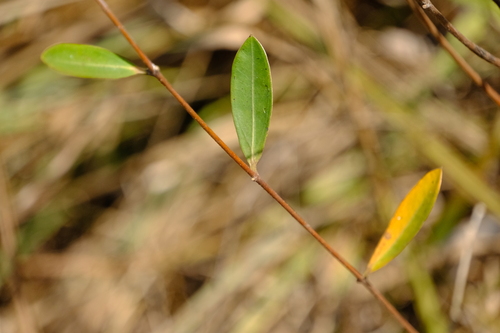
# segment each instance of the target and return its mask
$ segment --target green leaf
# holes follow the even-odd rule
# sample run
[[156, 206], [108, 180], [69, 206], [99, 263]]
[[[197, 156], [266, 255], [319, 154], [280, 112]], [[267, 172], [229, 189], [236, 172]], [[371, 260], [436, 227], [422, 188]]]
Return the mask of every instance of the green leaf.
[[432, 210], [439, 191], [442, 179], [442, 169], [435, 169], [426, 174], [410, 191], [399, 206], [391, 220], [388, 227], [379, 242], [369, 262], [368, 267], [364, 275], [366, 275], [383, 267], [398, 255], [416, 235]]
[[67, 75], [84, 78], [117, 79], [139, 74], [144, 74], [145, 72], [119, 56], [106, 49], [90, 45], [70, 44], [62, 43], [49, 47], [42, 53], [41, 58], [44, 63], [53, 69]]
[[265, 51], [259, 42], [255, 37], [250, 36], [241, 47], [237, 53], [232, 67], [231, 88], [231, 99], [233, 118], [237, 133], [240, 146], [252, 170], [256, 171], [256, 166], [262, 154], [267, 136], [272, 109], [272, 84], [269, 64]]

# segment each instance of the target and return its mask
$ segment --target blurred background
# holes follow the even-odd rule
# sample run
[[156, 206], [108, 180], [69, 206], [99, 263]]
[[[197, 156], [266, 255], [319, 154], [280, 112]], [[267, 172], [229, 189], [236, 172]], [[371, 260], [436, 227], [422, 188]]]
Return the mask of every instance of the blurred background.
[[[12, 0], [0, 2], [0, 222], [1, 242], [0, 333], [161, 332], [245, 333], [276, 332], [400, 332], [404, 331], [378, 302], [235, 164], [190, 118], [158, 82], [147, 76], [111, 81], [79, 79], [59, 75], [42, 64], [38, 57], [46, 47], [61, 42], [90, 44], [105, 47], [141, 65], [137, 56], [93, 0]], [[420, 332], [496, 332], [500, 326], [500, 169], [500, 114], [497, 107], [457, 66], [430, 36], [404, 0], [109, 0], [109, 5], [146, 53], [151, 57], [178, 91], [231, 147], [240, 153], [230, 112], [229, 88], [231, 64], [237, 49], [251, 33], [259, 39], [268, 53], [272, 71], [275, 104], [266, 149], [259, 165], [260, 174], [339, 252], [362, 272], [399, 201], [426, 171], [443, 166], [444, 176], [442, 191], [430, 217], [410, 247], [385, 268], [370, 275], [370, 280]], [[434, 3], [464, 35], [495, 54], [500, 54], [500, 10], [492, 1], [438, 0]], [[494, 87], [500, 89], [499, 70], [481, 60], [450, 38], [459, 53]], [[488, 209], [481, 222], [469, 222], [474, 205], [484, 201]], [[472, 256], [470, 267], [456, 277], [460, 260]]]

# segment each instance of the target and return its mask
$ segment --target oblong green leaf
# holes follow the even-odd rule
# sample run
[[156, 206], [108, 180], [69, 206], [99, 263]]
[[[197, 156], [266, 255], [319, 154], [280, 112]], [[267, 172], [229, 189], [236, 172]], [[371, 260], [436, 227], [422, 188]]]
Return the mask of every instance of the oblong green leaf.
[[435, 169], [426, 174], [410, 191], [398, 207], [390, 222], [388, 227], [379, 242], [369, 262], [365, 275], [382, 268], [399, 254], [414, 237], [420, 229], [423, 223], [431, 212], [440, 189], [442, 178], [442, 169]]
[[126, 60], [106, 49], [99, 47], [87, 45], [62, 43], [51, 46], [44, 51], [41, 56], [42, 61], [51, 68], [64, 74], [77, 77], [86, 78], [113, 79], [122, 78], [138, 74], [144, 74], [145, 72]]
[[256, 166], [262, 154], [267, 136], [272, 109], [272, 86], [270, 68], [266, 53], [263, 47], [255, 37], [250, 36], [244, 43], [236, 54], [232, 67], [231, 84], [231, 101], [233, 118], [237, 133], [240, 146], [251, 168], [256, 172]]

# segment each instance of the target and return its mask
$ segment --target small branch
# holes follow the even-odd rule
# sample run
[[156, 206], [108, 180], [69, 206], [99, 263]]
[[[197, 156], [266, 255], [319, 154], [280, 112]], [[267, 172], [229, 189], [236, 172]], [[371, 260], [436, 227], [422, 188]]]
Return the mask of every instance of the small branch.
[[158, 66], [154, 64], [136, 43], [119, 20], [110, 9], [104, 0], [95, 0], [100, 5], [102, 9], [137, 53], [148, 69], [147, 74], [155, 77], [173, 96], [196, 122], [200, 125], [217, 144], [246, 172], [252, 177], [255, 177], [255, 172], [250, 169], [220, 138], [203, 120], [194, 110], [177, 92], [160, 71]]
[[434, 6], [430, 0], [416, 0], [421, 7], [427, 14], [431, 14], [440, 24], [458, 40], [470, 50], [478, 56], [488, 62], [500, 68], [500, 59], [496, 57], [484, 49], [479, 46], [468, 39], [449, 22], [443, 14]]
[[438, 30], [434, 24], [429, 18], [421, 7], [417, 6], [416, 3], [419, 4], [424, 1], [418, 0], [407, 0], [407, 2], [415, 13], [422, 21], [432, 35], [449, 54], [462, 69], [472, 80], [477, 86], [481, 87], [490, 98], [500, 107], [500, 95], [490, 84], [483, 80], [479, 74], [461, 57], [442, 34]]
[[188, 113], [207, 133], [238, 165], [276, 201], [309, 233], [336, 259], [353, 275], [356, 277], [357, 281], [363, 285], [393, 316], [409, 333], [419, 333], [394, 307], [362, 274], [328, 244], [274, 189], [273, 189], [254, 171], [228, 146], [218, 136], [177, 92], [159, 70], [158, 66], [153, 63], [135, 42], [119, 20], [110, 9], [107, 5], [104, 0], [96, 0], [106, 14], [120, 31], [139, 55], [142, 60], [148, 68], [147, 74], [151, 75], [160, 81], [173, 96], [184, 108]]
[[254, 180], [257, 183], [276, 201], [309, 233], [336, 259], [349, 271], [356, 277], [357, 281], [365, 287], [397, 320], [408, 332], [415, 333], [419, 333], [394, 307], [381, 293], [378, 289], [377, 289], [354, 267], [325, 241], [302, 217], [282, 198], [263, 180], [257, 175]]

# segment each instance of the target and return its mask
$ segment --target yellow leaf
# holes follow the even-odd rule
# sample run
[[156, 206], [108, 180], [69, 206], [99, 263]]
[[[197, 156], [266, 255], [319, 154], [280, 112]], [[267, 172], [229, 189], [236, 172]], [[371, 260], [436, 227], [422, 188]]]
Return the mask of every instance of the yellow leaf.
[[366, 275], [383, 267], [398, 255], [416, 235], [431, 212], [440, 189], [442, 178], [442, 169], [435, 169], [426, 174], [410, 191], [399, 206], [391, 220], [388, 227], [379, 242], [369, 262], [368, 267], [364, 275]]

